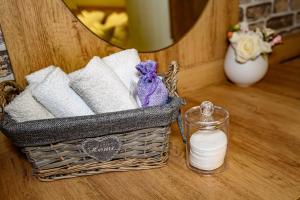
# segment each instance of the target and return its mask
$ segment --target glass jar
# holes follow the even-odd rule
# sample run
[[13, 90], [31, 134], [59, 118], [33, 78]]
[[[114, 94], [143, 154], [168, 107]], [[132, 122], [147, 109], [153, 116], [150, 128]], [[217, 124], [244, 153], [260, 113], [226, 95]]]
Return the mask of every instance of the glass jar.
[[185, 132], [187, 141], [186, 150], [186, 158], [187, 166], [191, 169], [197, 172], [204, 174], [212, 174], [216, 173], [221, 172], [225, 169], [226, 165], [226, 157], [228, 150], [229, 134], [228, 130], [229, 122], [229, 115], [228, 111], [221, 107], [215, 106], [209, 101], [203, 101], [200, 106], [193, 107], [185, 113]]

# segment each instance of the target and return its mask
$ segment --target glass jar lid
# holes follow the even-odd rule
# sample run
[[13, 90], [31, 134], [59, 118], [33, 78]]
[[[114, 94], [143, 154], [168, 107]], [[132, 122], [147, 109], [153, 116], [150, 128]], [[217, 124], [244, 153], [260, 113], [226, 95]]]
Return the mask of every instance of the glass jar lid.
[[229, 116], [229, 114], [227, 110], [221, 107], [213, 105], [214, 104], [209, 101], [203, 101], [200, 106], [196, 106], [189, 109], [185, 114], [185, 118], [186, 122], [190, 125], [198, 126], [203, 129], [214, 129], [228, 120]]

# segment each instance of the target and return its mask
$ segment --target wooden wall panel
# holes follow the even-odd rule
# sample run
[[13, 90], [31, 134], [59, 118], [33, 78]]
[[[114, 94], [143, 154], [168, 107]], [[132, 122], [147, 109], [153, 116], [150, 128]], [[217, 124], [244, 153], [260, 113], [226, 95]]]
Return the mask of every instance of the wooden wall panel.
[[282, 44], [275, 47], [272, 53], [269, 58], [270, 58], [269, 61], [270, 64], [274, 64], [288, 60], [296, 57], [300, 55], [300, 34], [299, 32], [297, 33], [289, 34], [283, 38], [283, 42]]
[[[2, 27], [11, 61], [17, 82], [25, 86], [24, 76], [31, 72], [52, 64], [59, 66], [68, 72], [70, 72], [82, 67], [93, 55], [106, 56], [121, 49], [112, 46], [100, 39], [84, 27], [65, 6], [61, 0], [0, 0], [0, 23]], [[167, 64], [172, 60], [177, 60], [181, 66], [179, 89], [183, 95], [190, 88], [198, 88], [224, 80], [223, 69], [223, 59], [227, 45], [226, 38], [226, 30], [230, 24], [237, 22], [238, 8], [238, 0], [232, 0], [229, 5], [228, 0], [210, 0], [203, 14], [189, 33], [181, 40], [176, 44], [169, 48], [153, 53], [141, 53], [142, 59], [154, 59], [158, 61], [160, 65], [160, 71], [166, 70]]]

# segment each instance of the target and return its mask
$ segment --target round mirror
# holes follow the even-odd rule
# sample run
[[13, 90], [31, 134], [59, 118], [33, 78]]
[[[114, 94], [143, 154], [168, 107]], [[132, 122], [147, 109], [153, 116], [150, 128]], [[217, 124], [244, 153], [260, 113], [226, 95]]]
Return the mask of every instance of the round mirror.
[[135, 48], [141, 52], [149, 52], [159, 50], [167, 47], [173, 44], [182, 38], [193, 26], [201, 14], [208, 0], [63, 0], [72, 12], [85, 26], [102, 39], [116, 46], [127, 49], [128, 48]]

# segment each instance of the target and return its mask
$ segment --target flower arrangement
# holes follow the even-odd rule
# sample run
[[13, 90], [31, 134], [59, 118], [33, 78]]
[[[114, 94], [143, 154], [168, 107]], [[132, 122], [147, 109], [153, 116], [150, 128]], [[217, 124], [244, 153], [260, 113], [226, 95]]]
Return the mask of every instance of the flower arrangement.
[[240, 63], [244, 63], [250, 60], [255, 60], [258, 56], [267, 54], [272, 52], [272, 47], [282, 42], [282, 38], [280, 35], [276, 34], [274, 30], [265, 27], [261, 28], [256, 28], [256, 31], [249, 30], [248, 25], [244, 23], [242, 23], [232, 27], [227, 36], [235, 52], [236, 57], [236, 61]]

